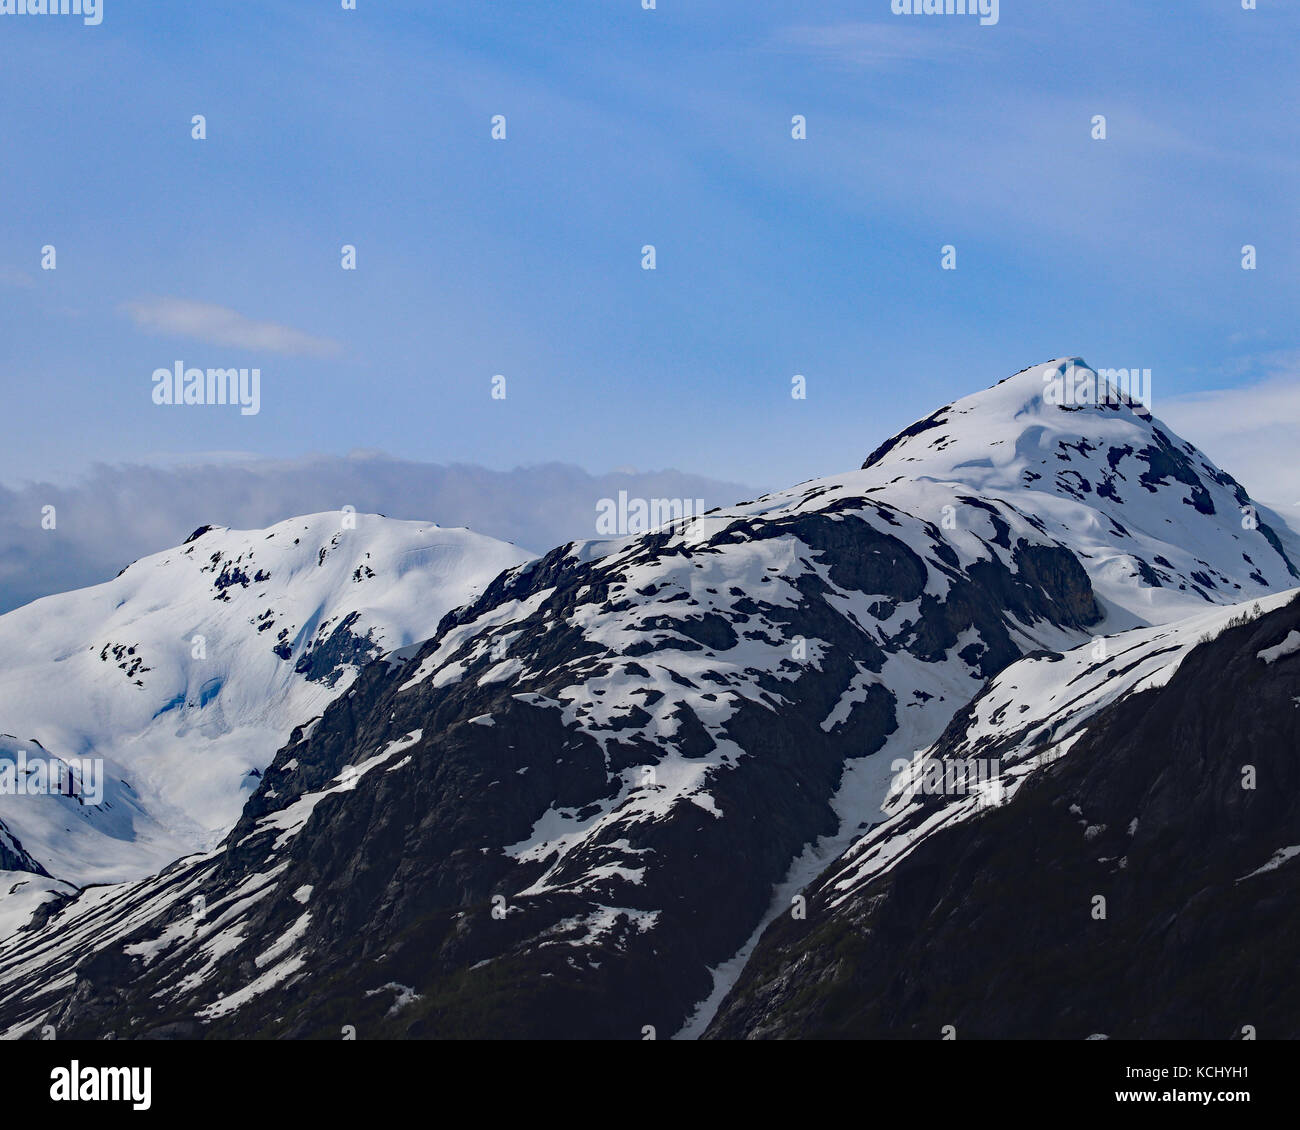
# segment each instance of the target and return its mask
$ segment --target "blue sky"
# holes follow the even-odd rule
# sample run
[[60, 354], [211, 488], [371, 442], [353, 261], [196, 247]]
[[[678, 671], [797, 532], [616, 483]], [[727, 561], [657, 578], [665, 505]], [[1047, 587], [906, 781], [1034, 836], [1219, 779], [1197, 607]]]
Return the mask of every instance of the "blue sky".
[[[106, 1], [99, 28], [69, 17], [0, 17], [0, 379], [7, 417], [0, 482], [77, 476], [97, 462], [162, 462], [224, 454], [285, 458], [376, 449], [405, 460], [473, 463], [497, 469], [557, 460], [594, 470], [668, 467], [769, 488], [856, 466], [885, 436], [944, 403], [1049, 357], [1079, 353], [1095, 366], [1152, 368], [1155, 409], [1268, 500], [1293, 492], [1292, 482], [1256, 484], [1228, 456], [1254, 457], [1263, 475], [1288, 459], [1300, 417], [1297, 268], [1296, 6], [1269, 0], [1246, 12], [1237, 0], [1002, 0], [996, 27], [968, 17], [892, 16], [887, 0], [818, 3], [603, 0], [445, 4], [407, 0], [279, 3]], [[262, 411], [153, 405], [151, 372], [175, 363], [262, 369]], [[358, 271], [340, 270], [342, 244], [358, 247]], [[507, 141], [490, 140], [492, 115], [507, 115]], [[1092, 115], [1108, 116], [1108, 140], [1090, 138]], [[940, 270], [942, 245], [956, 245], [958, 270]], [[640, 270], [644, 243], [657, 246], [658, 270]], [[57, 246], [58, 270], [39, 269], [43, 245]], [[1258, 270], [1240, 269], [1245, 243], [1258, 246]], [[207, 116], [208, 140], [191, 140], [192, 115]], [[808, 140], [790, 138], [793, 114], [807, 116]], [[789, 396], [794, 373], [808, 378], [807, 400]], [[507, 399], [491, 399], [492, 375], [507, 376]]]

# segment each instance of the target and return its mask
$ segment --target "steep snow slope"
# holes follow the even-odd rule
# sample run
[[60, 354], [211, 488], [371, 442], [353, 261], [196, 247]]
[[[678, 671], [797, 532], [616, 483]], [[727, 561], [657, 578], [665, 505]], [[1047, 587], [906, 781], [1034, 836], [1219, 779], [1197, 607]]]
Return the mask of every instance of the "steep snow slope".
[[142, 877], [187, 851], [210, 845], [232, 825], [268, 763], [295, 726], [319, 717], [326, 704], [349, 687], [360, 665], [384, 652], [428, 637], [448, 610], [475, 597], [497, 573], [529, 557], [514, 546], [461, 529], [337, 512], [301, 517], [258, 532], [203, 528], [183, 545], [136, 562], [107, 584], [39, 600], [0, 619], [0, 762], [103, 758], [107, 795], [98, 807], [68, 796], [0, 796], [0, 826], [50, 873], [75, 884]]
[[0, 871], [0, 938], [6, 937], [28, 923], [39, 907], [47, 903], [71, 896], [76, 890], [71, 886], [51, 878], [25, 871]]
[[[0, 862], [12, 869], [65, 878], [77, 884], [116, 881], [149, 865], [154, 869], [194, 848], [187, 838], [155, 818], [129, 782], [129, 772], [118, 760], [89, 753], [86, 759], [55, 756], [36, 741], [21, 741], [8, 734], [0, 735], [0, 846]], [[7, 897], [0, 886], [0, 909]]]

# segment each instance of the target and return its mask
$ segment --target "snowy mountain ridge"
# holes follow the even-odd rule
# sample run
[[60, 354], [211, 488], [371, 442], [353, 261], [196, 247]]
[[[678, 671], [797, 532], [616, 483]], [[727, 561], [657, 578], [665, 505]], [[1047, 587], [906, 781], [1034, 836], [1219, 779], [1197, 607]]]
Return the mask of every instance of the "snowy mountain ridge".
[[296, 725], [307, 723], [349, 687], [360, 667], [383, 652], [427, 638], [450, 608], [471, 599], [503, 568], [521, 563], [529, 555], [508, 544], [470, 532], [343, 511], [303, 516], [257, 532], [202, 527], [184, 545], [138, 560], [106, 584], [45, 598], [0, 617], [0, 764], [60, 765], [75, 759], [103, 759], [108, 794], [98, 806], [67, 796], [0, 796], [0, 841], [15, 840], [50, 874], [78, 885], [143, 877], [189, 851], [212, 845], [234, 822], [267, 765]]
[[[161, 1008], [170, 1034], [325, 1034], [340, 1002], [372, 1033], [632, 1036], [648, 1024], [664, 1034], [700, 1028], [760, 931], [800, 888], [882, 821], [896, 762], [929, 748], [988, 681], [1034, 653], [1073, 654], [1095, 638], [1269, 597], [1296, 580], [1287, 540], [1238, 484], [1156, 421], [1126, 405], [1073, 408], [1047, 402], [1043, 379], [1069, 362], [1052, 362], [942, 409], [877, 450], [865, 466], [629, 537], [569, 544], [503, 571], [446, 618], [429, 641], [390, 651], [277, 753], [224, 845], [147, 880], [81, 893], [0, 946], [0, 1023], [16, 1034], [48, 1015], [77, 1032], [149, 1032]], [[398, 1016], [368, 996], [396, 983], [413, 988]]]

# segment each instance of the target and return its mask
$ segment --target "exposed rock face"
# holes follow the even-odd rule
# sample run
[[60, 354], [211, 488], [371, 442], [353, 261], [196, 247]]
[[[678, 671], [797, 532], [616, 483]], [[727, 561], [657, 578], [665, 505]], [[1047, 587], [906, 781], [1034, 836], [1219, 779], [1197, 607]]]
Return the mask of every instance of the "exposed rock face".
[[47, 872], [41, 867], [40, 863], [31, 857], [26, 851], [19, 840], [0, 821], [0, 871], [30, 872], [37, 875], [48, 876]]

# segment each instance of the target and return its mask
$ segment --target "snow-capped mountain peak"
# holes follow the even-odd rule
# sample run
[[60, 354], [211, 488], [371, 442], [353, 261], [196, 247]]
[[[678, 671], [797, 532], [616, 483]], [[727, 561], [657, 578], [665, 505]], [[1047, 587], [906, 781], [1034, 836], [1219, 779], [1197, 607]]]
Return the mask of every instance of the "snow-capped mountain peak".
[[1094, 370], [1079, 356], [1033, 365], [991, 386], [946, 405], [883, 443], [865, 461], [863, 469], [879, 467], [900, 473], [962, 478], [974, 485], [1019, 485], [1021, 470], [1032, 461], [1037, 451], [1058, 437], [1073, 442], [1096, 428], [1099, 417], [1114, 421], [1102, 430], [1108, 435], [1147, 446], [1161, 426], [1151, 414], [1149, 405], [1134, 396], [1151, 391], [1107, 372]]
[[879, 446], [862, 468], [883, 485], [915, 480], [964, 485], [983, 501], [1001, 498], [1036, 518], [1051, 535], [1070, 545], [1081, 557], [1109, 613], [1108, 631], [1190, 615], [1207, 604], [1231, 603], [1276, 591], [1300, 580], [1300, 542], [1277, 515], [1254, 502], [1241, 484], [1166, 426], [1149, 409], [1150, 382], [1127, 371], [1096, 371], [1076, 356], [1029, 367], [985, 390], [950, 403]]
[[[0, 761], [13, 763], [35, 741], [55, 765], [74, 759], [103, 759], [110, 786], [104, 804], [0, 795], [0, 822], [54, 877], [79, 883], [137, 878], [217, 837], [233, 823], [268, 763], [296, 725], [309, 722], [350, 685], [364, 662], [432, 635], [446, 612], [476, 596], [498, 572], [529, 559], [527, 552], [467, 530], [342, 511], [306, 515], [254, 532], [203, 526], [180, 546], [136, 561], [106, 584], [45, 598], [0, 617], [0, 734]], [[53, 817], [53, 809], [73, 804], [73, 818]]]

